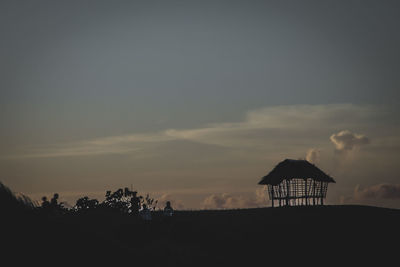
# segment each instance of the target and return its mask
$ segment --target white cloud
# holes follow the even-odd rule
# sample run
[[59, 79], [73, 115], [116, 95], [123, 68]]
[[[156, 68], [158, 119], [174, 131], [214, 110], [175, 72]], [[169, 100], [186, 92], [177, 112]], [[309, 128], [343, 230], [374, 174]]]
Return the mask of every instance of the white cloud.
[[312, 148], [308, 150], [306, 156], [306, 160], [312, 163], [314, 163], [314, 164], [319, 162], [320, 156], [320, 150], [313, 148]]
[[344, 130], [330, 136], [330, 138], [331, 142], [335, 145], [336, 150], [339, 152], [350, 151], [357, 147], [359, 147], [363, 145], [369, 144], [370, 142], [369, 138], [364, 135], [360, 134], [356, 134], [351, 132], [347, 130]]
[[261, 207], [265, 206], [269, 204], [266, 188], [264, 186], [263, 188], [259, 188], [255, 191], [254, 195], [234, 195], [226, 193], [220, 194], [212, 194], [208, 196], [203, 200], [202, 205], [203, 209], [225, 209], [244, 208], [248, 208]]

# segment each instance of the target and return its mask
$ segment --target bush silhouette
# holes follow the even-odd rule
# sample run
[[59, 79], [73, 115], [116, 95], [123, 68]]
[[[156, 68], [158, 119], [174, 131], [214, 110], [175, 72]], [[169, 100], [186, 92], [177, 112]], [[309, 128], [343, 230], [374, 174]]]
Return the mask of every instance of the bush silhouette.
[[87, 210], [91, 210], [96, 209], [99, 205], [99, 201], [96, 199], [90, 199], [86, 196], [77, 200], [76, 204], [74, 208], [78, 211]]
[[140, 196], [142, 195], [137, 195], [137, 191], [132, 191], [125, 187], [124, 189], [120, 188], [115, 191], [114, 192], [110, 190], [106, 191], [104, 202], [100, 202], [96, 199], [91, 199], [87, 196], [82, 197], [77, 200], [75, 206], [69, 211], [73, 212], [90, 211], [90, 210], [101, 209], [104, 211], [109, 210], [109, 211], [118, 212], [122, 214], [127, 214], [138, 215], [139, 210], [145, 205], [152, 211], [155, 211], [158, 201], [151, 197], [147, 193], [146, 197]]

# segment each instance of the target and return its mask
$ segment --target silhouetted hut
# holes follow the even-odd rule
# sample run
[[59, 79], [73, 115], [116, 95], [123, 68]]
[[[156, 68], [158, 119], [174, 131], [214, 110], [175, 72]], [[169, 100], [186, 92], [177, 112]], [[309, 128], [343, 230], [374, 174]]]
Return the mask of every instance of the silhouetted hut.
[[279, 207], [284, 202], [286, 206], [309, 205], [312, 199], [312, 205], [323, 205], [323, 199], [326, 198], [328, 183], [335, 183], [334, 179], [306, 160], [298, 160], [286, 159], [278, 164], [268, 175], [264, 176], [258, 184], [267, 185], [269, 197], [272, 203], [273, 208], [275, 200], [279, 201]]

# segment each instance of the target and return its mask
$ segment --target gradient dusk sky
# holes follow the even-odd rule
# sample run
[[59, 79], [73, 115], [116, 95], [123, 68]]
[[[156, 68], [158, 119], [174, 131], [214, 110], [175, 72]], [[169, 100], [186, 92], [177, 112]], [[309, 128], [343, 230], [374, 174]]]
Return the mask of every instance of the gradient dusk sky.
[[263, 188], [256, 183], [284, 158], [307, 158], [333, 177], [337, 183], [329, 186], [327, 203], [332, 204], [347, 204], [356, 203], [400, 208], [400, 1], [188, 1], [1, 1], [0, 6], [0, 126], [0, 181], [15, 191], [23, 193], [35, 199], [58, 192], [61, 199], [73, 205], [76, 198], [87, 195], [101, 199], [106, 191], [133, 185], [140, 193], [148, 193], [162, 200], [171, 200], [174, 206], [185, 209], [258, 207], [269, 205]]

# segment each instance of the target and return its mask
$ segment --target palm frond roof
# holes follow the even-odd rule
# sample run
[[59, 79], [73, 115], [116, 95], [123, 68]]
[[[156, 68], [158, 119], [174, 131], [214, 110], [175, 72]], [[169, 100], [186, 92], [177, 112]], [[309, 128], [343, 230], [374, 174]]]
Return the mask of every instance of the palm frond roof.
[[310, 178], [317, 181], [330, 182], [335, 183], [334, 179], [325, 173], [313, 164], [305, 160], [300, 160], [286, 159], [279, 163], [272, 171], [262, 178], [258, 184], [265, 185], [269, 184], [274, 185], [280, 184], [284, 180], [289, 180], [297, 178], [304, 179]]

